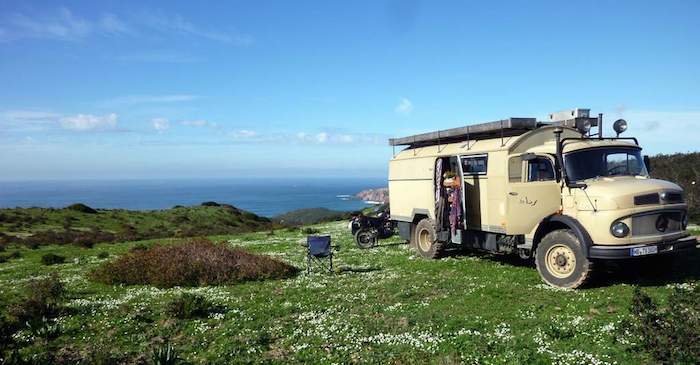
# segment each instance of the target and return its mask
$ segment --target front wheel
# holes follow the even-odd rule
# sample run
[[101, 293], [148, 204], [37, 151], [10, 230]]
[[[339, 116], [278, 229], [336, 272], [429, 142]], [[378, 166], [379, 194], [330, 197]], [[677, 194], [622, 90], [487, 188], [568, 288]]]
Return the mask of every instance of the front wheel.
[[591, 276], [593, 269], [593, 263], [587, 258], [582, 244], [571, 230], [565, 229], [549, 232], [542, 240], [538, 246], [536, 252], [536, 267], [541, 277], [547, 284], [557, 287], [574, 289], [584, 285]]
[[378, 239], [378, 233], [375, 228], [370, 228], [364, 227], [366, 228], [360, 228], [355, 234], [355, 241], [358, 247], [363, 249], [367, 249], [376, 246]]

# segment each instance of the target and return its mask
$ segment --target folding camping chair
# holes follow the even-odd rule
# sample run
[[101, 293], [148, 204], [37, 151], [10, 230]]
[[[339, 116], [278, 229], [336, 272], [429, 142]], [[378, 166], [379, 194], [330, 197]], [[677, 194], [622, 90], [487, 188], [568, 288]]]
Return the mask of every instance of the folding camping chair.
[[[331, 245], [331, 236], [307, 236], [307, 273], [311, 272], [314, 261], [318, 267], [319, 266], [327, 270], [332, 273], [333, 271], [333, 249], [337, 247]], [[327, 260], [329, 265], [324, 262]]]

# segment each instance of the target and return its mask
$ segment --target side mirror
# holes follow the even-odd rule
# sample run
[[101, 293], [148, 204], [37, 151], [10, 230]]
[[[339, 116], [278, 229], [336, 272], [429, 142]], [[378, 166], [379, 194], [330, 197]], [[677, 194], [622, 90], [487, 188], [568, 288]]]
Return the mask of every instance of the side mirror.
[[644, 155], [643, 158], [644, 163], [646, 167], [648, 173], [651, 173], [652, 170], [651, 165], [650, 159], [648, 155]]
[[533, 153], [526, 153], [521, 155], [521, 160], [524, 161], [529, 161], [534, 160], [537, 156]]

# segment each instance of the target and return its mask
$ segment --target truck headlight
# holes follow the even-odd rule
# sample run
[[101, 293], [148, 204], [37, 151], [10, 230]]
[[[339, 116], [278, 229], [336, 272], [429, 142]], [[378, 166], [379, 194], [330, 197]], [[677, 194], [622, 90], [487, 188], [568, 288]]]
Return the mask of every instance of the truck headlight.
[[618, 238], [622, 238], [628, 235], [630, 231], [628, 225], [623, 222], [617, 222], [612, 225], [610, 230], [612, 235]]

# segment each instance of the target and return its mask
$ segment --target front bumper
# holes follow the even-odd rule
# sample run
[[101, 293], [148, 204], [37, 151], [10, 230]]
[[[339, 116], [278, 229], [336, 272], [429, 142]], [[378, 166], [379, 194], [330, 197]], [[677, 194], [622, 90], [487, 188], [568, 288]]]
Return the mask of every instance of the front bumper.
[[[620, 259], [655, 256], [676, 253], [683, 251], [697, 249], [698, 247], [697, 239], [693, 236], [689, 236], [683, 238], [671, 241], [666, 241], [647, 244], [639, 244], [618, 246], [602, 245], [593, 245], [589, 247], [588, 257], [596, 259]], [[657, 253], [639, 256], [632, 256], [632, 249], [644, 247], [657, 247]]]

